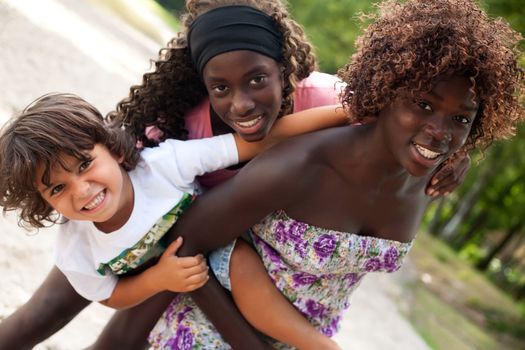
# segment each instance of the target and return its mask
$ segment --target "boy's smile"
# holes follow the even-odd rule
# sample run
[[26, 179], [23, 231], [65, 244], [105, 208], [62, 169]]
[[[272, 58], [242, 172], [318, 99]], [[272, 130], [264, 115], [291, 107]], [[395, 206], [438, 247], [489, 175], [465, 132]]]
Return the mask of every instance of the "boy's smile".
[[108, 232], [114, 231], [126, 223], [131, 213], [133, 206], [133, 190], [128, 174], [120, 165], [122, 158], [112, 155], [104, 145], [96, 144], [93, 149], [88, 152], [88, 160], [82, 160], [65, 154], [59, 155], [64, 167], [58, 162], [54, 164], [50, 170], [49, 184], [42, 183], [42, 176], [45, 170], [40, 166], [37, 176], [37, 187], [41, 195], [55, 210], [68, 219], [75, 220], [92, 221], [101, 231]]

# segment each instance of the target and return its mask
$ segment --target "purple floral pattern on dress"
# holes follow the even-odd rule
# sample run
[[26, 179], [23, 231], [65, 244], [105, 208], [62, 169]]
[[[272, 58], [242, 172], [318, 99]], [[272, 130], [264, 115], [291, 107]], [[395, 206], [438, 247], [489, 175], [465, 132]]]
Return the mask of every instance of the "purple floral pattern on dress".
[[336, 245], [337, 241], [334, 235], [328, 234], [322, 234], [313, 244], [314, 250], [319, 257], [323, 259], [330, 257], [336, 249]]
[[[318, 228], [289, 218], [284, 211], [276, 211], [252, 228], [254, 244], [272, 280], [277, 287], [310, 322], [325, 335], [332, 336], [337, 332], [343, 311], [349, 307], [351, 294], [359, 285], [365, 275], [374, 271], [391, 272], [397, 270], [401, 265], [402, 261], [412, 244]], [[155, 327], [149, 338], [154, 349], [163, 349], [168, 348], [167, 344], [189, 344], [190, 339], [193, 343], [192, 349], [198, 350], [209, 349], [227, 350], [231, 349], [222, 339], [219, 334], [188, 296], [183, 295], [177, 302], [172, 303]], [[288, 345], [271, 342], [274, 349], [291, 349]]]
[[379, 258], [375, 257], [368, 259], [365, 263], [364, 268], [366, 272], [374, 272], [380, 270], [382, 266], [381, 260]]
[[398, 266], [397, 262], [399, 255], [397, 248], [392, 246], [385, 251], [383, 255], [384, 267], [387, 272], [393, 272], [399, 269], [399, 264]]
[[170, 349], [177, 350], [191, 350], [193, 346], [193, 336], [190, 327], [181, 326], [176, 330], [176, 334], [174, 339], [172, 339], [167, 343]]
[[305, 272], [298, 272], [300, 273], [296, 273], [292, 276], [295, 286], [305, 286], [313, 284], [313, 283], [319, 279], [319, 277]]

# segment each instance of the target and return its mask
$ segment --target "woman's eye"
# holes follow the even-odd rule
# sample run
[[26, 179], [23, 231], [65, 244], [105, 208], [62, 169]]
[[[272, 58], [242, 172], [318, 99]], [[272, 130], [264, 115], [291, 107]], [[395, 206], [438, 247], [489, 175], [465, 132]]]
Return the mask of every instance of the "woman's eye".
[[416, 101], [417, 105], [422, 109], [428, 111], [432, 111], [432, 109], [430, 105], [424, 101]]
[[470, 124], [471, 121], [470, 118], [463, 116], [454, 116], [455, 120], [462, 124]]
[[80, 172], [84, 171], [91, 165], [92, 161], [93, 160], [89, 160], [82, 162], [79, 167]]
[[64, 186], [64, 185], [61, 184], [61, 185], [54, 186], [51, 190], [50, 192], [51, 196], [57, 195], [59, 193], [63, 190]]

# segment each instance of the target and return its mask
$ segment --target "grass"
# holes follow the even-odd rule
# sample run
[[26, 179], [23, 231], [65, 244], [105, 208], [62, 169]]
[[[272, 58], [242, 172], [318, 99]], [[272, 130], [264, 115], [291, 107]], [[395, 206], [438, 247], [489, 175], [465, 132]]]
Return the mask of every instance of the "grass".
[[411, 259], [422, 279], [406, 283], [406, 292], [410, 300], [410, 307], [403, 311], [416, 329], [432, 348], [438, 350], [452, 350], [475, 349], [486, 350], [525, 349], [525, 321], [519, 305], [503, 292], [496, 287], [481, 273], [471, 267], [457, 256], [455, 252], [442, 242], [427, 234], [422, 233], [418, 237], [410, 254]]

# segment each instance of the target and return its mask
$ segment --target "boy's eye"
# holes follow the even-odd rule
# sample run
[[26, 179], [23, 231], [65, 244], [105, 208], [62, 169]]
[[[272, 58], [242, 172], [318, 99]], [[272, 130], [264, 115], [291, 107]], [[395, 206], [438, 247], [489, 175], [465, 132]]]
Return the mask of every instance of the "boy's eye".
[[80, 172], [81, 172], [87, 169], [91, 165], [92, 161], [93, 160], [88, 160], [83, 162], [82, 162], [79, 167]]
[[64, 185], [60, 184], [60, 185], [55, 186], [51, 189], [50, 193], [52, 197], [53, 196], [58, 194], [64, 189]]

